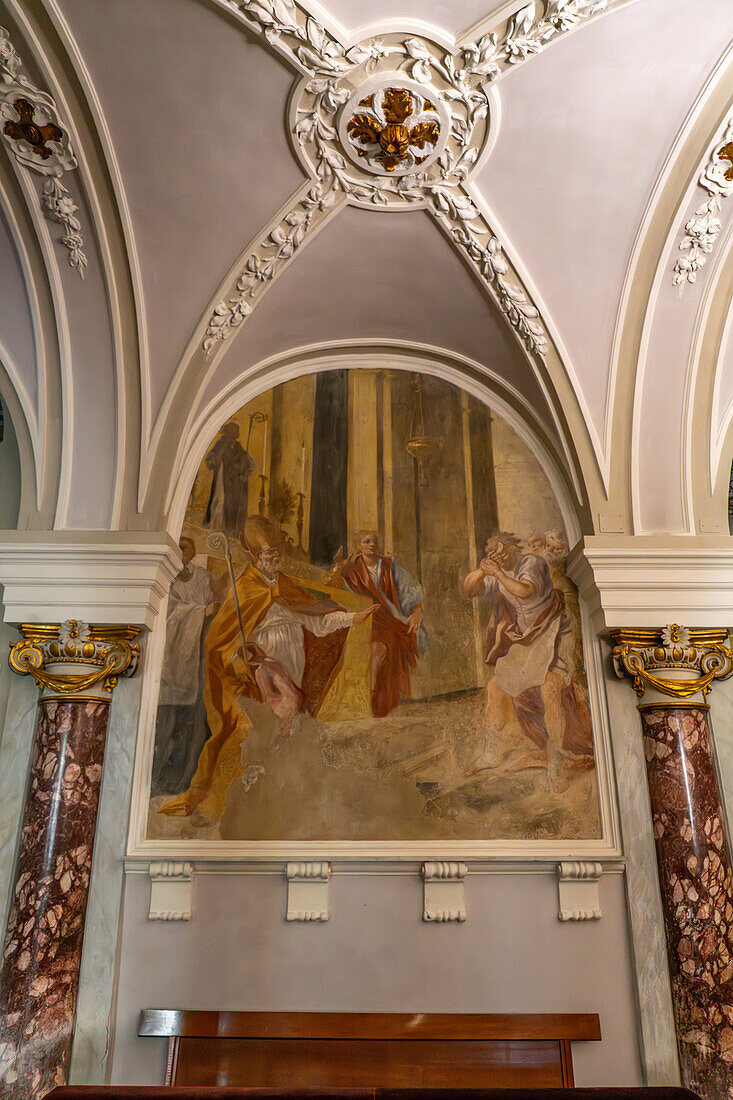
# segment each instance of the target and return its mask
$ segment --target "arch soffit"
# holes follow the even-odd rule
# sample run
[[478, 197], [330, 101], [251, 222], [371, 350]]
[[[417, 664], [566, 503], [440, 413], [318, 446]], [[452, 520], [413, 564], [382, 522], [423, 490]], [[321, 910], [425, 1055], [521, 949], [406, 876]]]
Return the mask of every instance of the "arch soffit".
[[186, 506], [196, 474], [213, 437], [222, 424], [240, 408], [264, 392], [291, 379], [347, 366], [351, 369], [394, 369], [428, 374], [447, 381], [478, 399], [514, 430], [542, 466], [558, 501], [570, 544], [579, 538], [587, 521], [587, 507], [579, 503], [576, 488], [570, 480], [564, 456], [522, 396], [504, 381], [479, 364], [445, 350], [438, 353], [435, 349], [385, 341], [365, 344], [354, 341], [293, 350], [260, 363], [243, 378], [239, 378], [201, 410], [180, 440], [173, 474], [167, 487], [166, 509], [168, 530], [177, 538], [182, 526]]
[[[21, 455], [21, 499], [19, 523], [27, 523], [33, 515], [34, 521], [51, 526], [56, 504], [61, 463], [61, 371], [68, 368], [68, 349], [65, 344], [63, 326], [58, 323], [62, 302], [58, 280], [58, 272], [49, 233], [37, 209], [36, 197], [23, 173], [3, 154], [0, 158], [0, 205], [11, 235], [31, 313], [34, 343], [34, 364], [22, 364], [14, 361], [6, 347], [1, 350], [3, 384], [2, 395], [14, 424]], [[28, 370], [35, 372], [36, 399], [31, 398]]]
[[[653, 347], [653, 318], [661, 293], [673, 293], [673, 264], [680, 254], [678, 247], [692, 205], [699, 205], [706, 194], [696, 186], [709, 154], [712, 139], [723, 123], [733, 103], [733, 43], [726, 50], [690, 110], [663, 165], [649, 199], [629, 261], [615, 327], [611, 380], [609, 492], [610, 504], [630, 498], [632, 511], [630, 532], [640, 533], [641, 493], [638, 477], [645, 374]], [[712, 400], [700, 395], [699, 383], [712, 387], [712, 381], [695, 368], [693, 353], [686, 365], [684, 427], [680, 441], [666, 440], [668, 446], [680, 446], [683, 483], [677, 488], [686, 508], [689, 534], [719, 528], [705, 527], [710, 510], [709, 489], [701, 496], [697, 461], [690, 452], [693, 442], [692, 421], [699, 424], [699, 401], [712, 410]], [[701, 345], [699, 335], [704, 329], [698, 312], [694, 325], [696, 347]], [[712, 262], [699, 280], [704, 283], [710, 278], [716, 262]], [[710, 440], [710, 415], [704, 425], [706, 440]], [[705, 451], [706, 469], [710, 463], [710, 446]]]
[[[172, 453], [166, 453], [166, 439], [178, 438], [184, 421], [188, 420], [193, 406], [186, 395], [200, 393], [206, 381], [212, 377], [223, 351], [215, 346], [222, 334], [221, 320], [224, 316], [224, 337], [232, 341], [246, 325], [246, 317], [255, 303], [234, 310], [234, 322], [227, 303], [244, 298], [237, 286], [251, 259], [268, 239], [281, 229], [287, 218], [306, 201], [315, 180], [309, 179], [247, 247], [222, 282], [198, 324], [171, 381], [152, 429], [149, 448], [142, 458], [138, 506], [141, 511], [156, 510], [152, 473], [157, 481], [163, 469], [171, 469]], [[502, 259], [508, 262], [512, 291], [519, 291], [533, 316], [537, 317], [545, 339], [544, 354], [538, 354], [531, 341], [523, 341], [523, 350], [546, 395], [566, 457], [572, 467], [578, 462], [593, 514], [604, 511], [607, 501], [603, 454], [567, 352], [561, 344], [554, 325], [510, 243], [502, 239]], [[469, 30], [472, 39], [499, 30], [501, 42], [511, 35], [518, 4], [509, 4]], [[347, 199], [337, 192], [329, 209], [312, 214], [312, 224], [307, 235], [277, 268], [276, 279], [303, 246], [334, 217]], [[562, 26], [548, 37], [577, 30], [591, 17], [634, 1], [622, 0], [603, 5], [592, 0], [577, 0], [577, 7], [587, 14]], [[227, 0], [209, 0], [210, 4], [260, 36], [269, 26], [246, 14], [246, 4], [235, 6]], [[478, 210], [489, 237], [501, 239], [490, 210], [469, 182], [461, 191]], [[267, 43], [299, 74], [310, 75], [281, 37], [269, 34]], [[343, 30], [324, 15], [326, 33], [343, 49], [349, 49], [352, 41], [343, 39]], [[303, 26], [311, 15], [320, 19], [323, 13], [319, 6], [292, 3], [292, 10], [300, 13]], [[449, 50], [459, 48], [466, 36], [452, 43], [432, 27], [421, 28], [435, 41]], [[482, 277], [483, 288], [502, 310], [502, 288]], [[449, 220], [436, 218], [453, 244]], [[369, 28], [368, 33], [385, 32], [384, 26]], [[462, 257], [470, 264], [464, 248]]]
[[[82, 229], [89, 246], [89, 263], [98, 258], [104, 298], [85, 302], [86, 311], [97, 309], [110, 318], [115, 361], [108, 365], [113, 373], [116, 409], [115, 482], [110, 491], [110, 526], [117, 527], [123, 514], [133, 511], [140, 439], [138, 335], [134, 251], [119, 174], [95, 94], [77, 49], [53, 0], [6, 0], [11, 36], [15, 25], [22, 36], [24, 56], [32, 59], [68, 133], [78, 163], [72, 177], [84, 198], [87, 223]], [[73, 468], [74, 423], [82, 424], [89, 410], [73, 407], [69, 318], [64, 292], [65, 280], [80, 277], [68, 269], [67, 254], [57, 240], [59, 227], [50, 225], [41, 212], [35, 180], [13, 157], [2, 154], [23, 193], [26, 212], [23, 235], [29, 249], [38, 248], [41, 261], [32, 281], [39, 299], [43, 299], [43, 285], [49, 287], [53, 308], [40, 308], [37, 317], [54, 336], [46, 339], [45, 354], [39, 361], [39, 394], [44, 393], [43, 427], [39, 419], [39, 446], [43, 453], [43, 484], [48, 486], [49, 499], [34, 525], [63, 528], [72, 480], [77, 473]], [[54, 425], [60, 425], [56, 448], [51, 445]], [[84, 284], [87, 295], [92, 282], [88, 278]]]
[[686, 414], [686, 452], [688, 456], [689, 479], [698, 525], [728, 533], [728, 488], [733, 458], [733, 398], [724, 410], [719, 408], [719, 393], [722, 381], [722, 372], [729, 361], [730, 343], [733, 338], [733, 218], [729, 218], [723, 230], [709, 269], [696, 319], [696, 329], [688, 367]]

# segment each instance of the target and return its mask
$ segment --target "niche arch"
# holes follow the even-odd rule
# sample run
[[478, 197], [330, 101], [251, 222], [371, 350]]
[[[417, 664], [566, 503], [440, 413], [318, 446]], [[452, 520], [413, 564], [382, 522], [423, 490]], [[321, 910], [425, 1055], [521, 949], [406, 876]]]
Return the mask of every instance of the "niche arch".
[[[201, 415], [190, 436], [180, 441], [181, 458], [177, 482], [170, 487], [169, 531], [174, 537], [194, 531], [199, 566], [213, 569], [206, 532], [200, 527], [209, 487], [203, 459], [214, 450], [218, 430], [233, 417], [240, 416], [240, 442], [245, 443], [246, 419], [262, 400], [271, 399], [274, 388], [324, 377], [329, 372], [344, 370], [364, 384], [369, 376], [388, 372], [401, 382], [417, 375], [455, 391], [461, 402], [478, 404], [492, 416], [508, 430], [546, 480], [567, 541], [572, 544], [582, 532], [582, 514], [573, 485], [544, 430], [516, 392], [475, 364], [412, 347], [373, 348], [332, 347], [267, 363], [235, 383]], [[212, 802], [185, 814], [182, 832], [177, 827], [178, 817], [156, 818], [169, 798], [173, 802], [195, 785], [189, 773], [178, 793], [155, 787], [155, 746], [161, 683], [167, 679], [166, 621], [161, 613], [148, 650], [129, 847], [129, 855], [195, 855], [196, 860], [306, 858], [315, 851], [313, 838], [244, 835], [232, 823], [228, 793], [242, 779], [248, 794], [274, 764], [244, 757], [260, 750], [246, 738], [230, 758], [235, 774], [215, 810]], [[316, 845], [321, 856], [406, 859], [426, 856], [427, 847], [442, 858], [461, 851], [469, 858], [527, 854], [556, 859], [562, 838], [562, 851], [605, 858], [620, 851], [617, 815], [610, 777], [612, 769], [600, 648], [589, 625], [585, 607], [579, 607], [577, 632], [587, 676], [586, 701], [594, 736], [597, 825], [554, 840], [537, 835], [521, 838], [516, 831], [479, 838], [475, 833], [458, 841], [437, 833], [428, 845], [413, 833], [403, 839], [329, 834]], [[328, 561], [306, 560], [300, 573], [292, 558], [284, 557], [281, 570], [317, 587], [333, 583], [325, 577]], [[408, 700], [429, 702], [437, 697], [434, 668], [416, 673]], [[457, 586], [453, 604], [465, 595], [459, 582], [482, 554], [485, 531], [472, 547], [470, 563], [448, 569]], [[482, 647], [486, 623], [477, 619], [471, 629], [476, 635], [464, 668], [483, 669]], [[485, 685], [478, 670], [476, 684], [448, 686], [459, 693], [472, 695], [475, 709], [482, 710]], [[416, 784], [424, 801], [435, 781], [418, 775], [407, 784], [411, 798]], [[414, 556], [404, 541], [393, 552], [415, 576]], [[200, 468], [203, 478], [194, 507], [202, 514], [195, 520], [186, 508]], [[234, 546], [234, 573], [240, 578], [247, 567], [240, 546]], [[352, 720], [341, 711], [328, 714], [327, 725]], [[529, 551], [528, 531], [521, 532], [522, 552]], [[227, 574], [223, 559], [219, 563], [219, 580]], [[433, 594], [432, 615], [442, 614]], [[305, 570], [319, 566], [318, 578]], [[261, 444], [259, 435], [252, 447], [253, 454]], [[428, 582], [424, 575], [416, 577], [424, 587]], [[202, 811], [204, 822], [194, 816]]]

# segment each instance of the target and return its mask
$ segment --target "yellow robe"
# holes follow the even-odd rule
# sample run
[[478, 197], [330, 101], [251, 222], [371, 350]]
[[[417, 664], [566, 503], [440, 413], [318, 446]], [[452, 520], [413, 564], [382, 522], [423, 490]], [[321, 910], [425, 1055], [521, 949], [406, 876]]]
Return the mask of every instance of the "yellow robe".
[[[241, 696], [261, 699], [252, 669], [242, 654], [242, 639], [234, 597], [231, 590], [211, 623], [206, 640], [206, 667], [204, 699], [211, 735], [201, 752], [190, 790], [207, 793], [198, 808], [203, 815], [211, 820], [219, 820], [224, 812], [227, 788], [244, 773], [241, 746], [251, 728], [250, 723], [239, 702]], [[249, 638], [275, 601], [279, 601], [300, 615], [326, 614], [352, 603], [345, 594], [327, 589], [311, 590], [286, 574], [278, 572], [275, 584], [269, 584], [254, 566], [249, 565], [237, 580], [236, 587], [245, 640]], [[341, 668], [347, 631], [340, 631], [310, 643], [311, 634], [306, 633], [306, 669], [303, 685], [306, 709], [313, 715], [317, 714]], [[331, 599], [331, 595], [337, 596], [338, 604]]]

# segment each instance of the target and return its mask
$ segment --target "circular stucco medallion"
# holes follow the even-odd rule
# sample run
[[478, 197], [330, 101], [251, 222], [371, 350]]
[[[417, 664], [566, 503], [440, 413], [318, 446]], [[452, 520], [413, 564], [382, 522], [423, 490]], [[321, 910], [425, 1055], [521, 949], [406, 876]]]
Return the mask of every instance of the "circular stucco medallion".
[[406, 78], [403, 72], [389, 72], [376, 75], [360, 84], [344, 105], [339, 115], [338, 132], [343, 149], [360, 168], [380, 176], [400, 176], [413, 171], [416, 167], [427, 168], [443, 151], [449, 136], [450, 114], [437, 90]]

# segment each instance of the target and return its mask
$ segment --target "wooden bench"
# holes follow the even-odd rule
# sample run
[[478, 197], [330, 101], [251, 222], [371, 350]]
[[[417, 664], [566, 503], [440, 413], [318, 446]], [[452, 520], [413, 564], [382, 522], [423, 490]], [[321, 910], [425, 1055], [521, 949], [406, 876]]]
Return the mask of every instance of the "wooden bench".
[[168, 1038], [167, 1085], [272, 1087], [277, 1088], [415, 1088], [570, 1087], [574, 1085], [571, 1042], [601, 1040], [598, 1014], [405, 1014], [377, 1013], [276, 1013], [146, 1009], [140, 1015], [139, 1035]]

